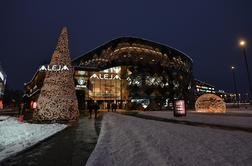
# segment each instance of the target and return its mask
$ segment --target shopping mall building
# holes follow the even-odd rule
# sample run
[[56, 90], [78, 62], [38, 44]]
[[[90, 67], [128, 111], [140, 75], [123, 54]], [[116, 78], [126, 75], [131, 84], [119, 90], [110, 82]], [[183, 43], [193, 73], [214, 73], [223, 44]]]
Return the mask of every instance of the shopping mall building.
[[[74, 76], [76, 93], [80, 109], [85, 109], [89, 100], [93, 100], [98, 101], [102, 108], [106, 108], [107, 104], [113, 102], [117, 103], [118, 107], [122, 109], [136, 109], [139, 105], [145, 108], [153, 102], [161, 109], [169, 109], [173, 104], [174, 100], [181, 99], [185, 100], [187, 105], [193, 105], [195, 86], [193, 75], [193, 63], [192, 59], [182, 52], [174, 48], [150, 41], [131, 37], [122, 37], [108, 42], [77, 58], [71, 61], [75, 71]], [[25, 84], [25, 90], [24, 99], [29, 103], [31, 107], [36, 107], [36, 101], [39, 95], [45, 76], [45, 72], [52, 69], [45, 65], [39, 66], [37, 71], [31, 81]]]

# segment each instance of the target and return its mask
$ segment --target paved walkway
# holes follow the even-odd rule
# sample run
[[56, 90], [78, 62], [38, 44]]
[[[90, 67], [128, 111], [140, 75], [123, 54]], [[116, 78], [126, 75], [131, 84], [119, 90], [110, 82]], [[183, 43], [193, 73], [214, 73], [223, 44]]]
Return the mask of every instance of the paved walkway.
[[96, 144], [98, 136], [98, 132], [100, 123], [100, 120], [96, 121], [93, 119], [89, 119], [86, 117], [82, 117], [79, 121], [60, 133], [57, 134], [48, 140], [43, 142], [40, 144], [24, 152], [6, 160], [2, 163], [0, 163], [0, 166], [52, 166], [50, 165], [59, 166], [84, 166], [87, 160], [94, 148]]
[[197, 127], [154, 120], [148, 120], [140, 118], [136, 118], [131, 116], [126, 116], [114, 113], [108, 113], [103, 116], [102, 128], [98, 143], [95, 148], [86, 165], [90, 166], [162, 166], [167, 165], [190, 166], [194, 165], [199, 166], [251, 166], [252, 160], [252, 155], [251, 151], [252, 143], [252, 134], [247, 132], [239, 131], [229, 131], [217, 128], [201, 127]]
[[180, 123], [178, 122], [190, 124], [192, 122], [195, 124], [208, 125], [212, 124], [210, 125], [217, 127], [224, 127], [242, 130], [252, 132], [252, 114], [248, 113], [236, 114], [237, 113], [228, 114], [230, 113], [222, 114], [206, 113], [188, 112], [186, 117], [175, 117], [173, 116], [173, 112], [163, 111], [152, 111], [148, 112], [139, 112], [139, 114], [134, 116], [139, 116], [143, 118], [151, 119], [152, 116], [154, 120], [158, 120], [170, 122], [173, 122]]

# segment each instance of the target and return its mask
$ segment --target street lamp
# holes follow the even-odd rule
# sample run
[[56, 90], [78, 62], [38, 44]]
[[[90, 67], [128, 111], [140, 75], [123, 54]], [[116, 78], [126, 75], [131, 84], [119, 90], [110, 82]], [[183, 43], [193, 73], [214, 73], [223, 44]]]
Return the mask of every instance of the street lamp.
[[246, 51], [246, 41], [244, 40], [240, 40], [239, 43], [240, 47], [242, 48], [243, 54], [245, 61], [246, 68], [247, 74], [247, 76], [249, 87], [250, 101], [252, 96], [252, 91], [251, 82], [249, 70], [248, 65]]
[[237, 97], [238, 95], [237, 91], [237, 87], [235, 73], [235, 67], [233, 66], [231, 66], [231, 68], [233, 79], [235, 94], [235, 101], [238, 105], [237, 106], [239, 107], [239, 101], [237, 101]]

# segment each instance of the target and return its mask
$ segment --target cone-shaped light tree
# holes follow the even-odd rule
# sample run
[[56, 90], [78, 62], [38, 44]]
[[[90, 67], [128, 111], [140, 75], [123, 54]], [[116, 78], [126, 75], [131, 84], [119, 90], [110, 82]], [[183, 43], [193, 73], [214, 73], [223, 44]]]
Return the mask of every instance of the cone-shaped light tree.
[[78, 120], [79, 116], [78, 106], [77, 99], [75, 92], [75, 87], [73, 78], [74, 70], [71, 64], [71, 60], [69, 51], [68, 46], [68, 38], [67, 29], [65, 26], [62, 31], [58, 40], [57, 46], [52, 56], [51, 62], [45, 69], [46, 74], [43, 85], [37, 103], [37, 108], [34, 112], [33, 117], [34, 122], [60, 122], [64, 121], [66, 122], [74, 120]]

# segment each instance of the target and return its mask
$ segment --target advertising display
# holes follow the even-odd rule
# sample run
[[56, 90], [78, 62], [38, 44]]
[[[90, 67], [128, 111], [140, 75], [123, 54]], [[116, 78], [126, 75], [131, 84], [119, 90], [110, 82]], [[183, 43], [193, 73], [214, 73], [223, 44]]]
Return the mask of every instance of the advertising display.
[[175, 103], [174, 116], [186, 116], [185, 101], [183, 100], [176, 100]]

